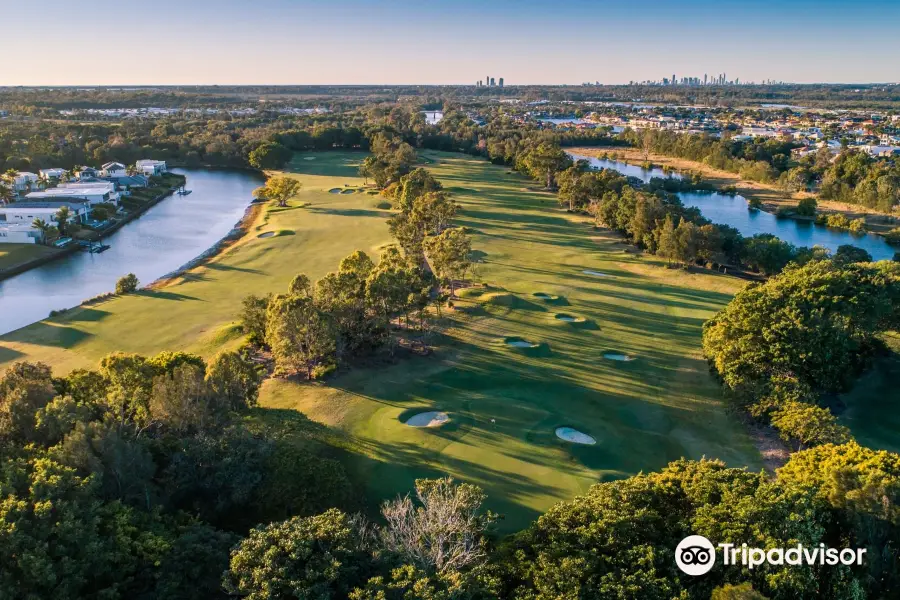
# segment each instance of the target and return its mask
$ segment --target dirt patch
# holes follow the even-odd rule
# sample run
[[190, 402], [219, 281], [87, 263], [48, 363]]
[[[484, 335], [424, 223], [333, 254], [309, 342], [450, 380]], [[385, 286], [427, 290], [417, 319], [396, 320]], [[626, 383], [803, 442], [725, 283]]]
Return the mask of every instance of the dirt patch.
[[774, 428], [770, 426], [763, 426], [752, 423], [748, 423], [748, 431], [753, 442], [762, 457], [764, 467], [767, 472], [774, 474], [777, 469], [785, 465], [790, 458], [791, 452], [789, 448], [779, 436]]

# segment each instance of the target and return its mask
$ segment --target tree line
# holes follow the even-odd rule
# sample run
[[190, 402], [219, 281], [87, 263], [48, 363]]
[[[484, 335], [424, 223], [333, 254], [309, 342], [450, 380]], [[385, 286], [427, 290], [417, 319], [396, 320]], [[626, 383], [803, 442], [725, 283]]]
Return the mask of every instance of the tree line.
[[0, 377], [0, 594], [7, 598], [217, 598], [232, 546], [255, 524], [297, 515], [313, 515], [333, 506], [352, 507], [350, 484], [340, 464], [324, 455], [311, 436], [317, 427], [301, 417], [271, 427], [253, 415], [261, 376], [241, 352], [223, 352], [207, 362], [198, 356], [179, 352], [164, 352], [152, 357], [117, 352], [103, 358], [95, 370], [78, 369], [56, 378], [46, 364], [17, 362]]
[[[449, 289], [451, 297], [471, 267], [471, 242], [464, 229], [452, 226], [458, 207], [440, 183], [424, 167], [410, 170], [416, 155], [406, 143], [379, 135], [373, 140], [374, 153], [363, 162], [361, 169], [375, 178], [385, 196], [392, 199], [397, 212], [389, 221], [389, 228], [397, 243], [384, 248], [377, 263], [360, 250], [342, 259], [336, 271], [313, 283], [305, 274], [298, 274], [290, 283], [287, 293], [262, 297], [250, 294], [242, 301], [241, 324], [252, 343], [271, 352], [277, 374], [302, 373], [310, 380], [323, 376], [387, 345], [392, 356], [401, 341], [426, 348], [430, 338], [432, 313], [440, 314], [440, 304], [446, 300], [440, 288]], [[300, 182], [287, 176], [271, 177], [256, 193], [257, 197], [274, 200], [282, 205], [299, 192]]]

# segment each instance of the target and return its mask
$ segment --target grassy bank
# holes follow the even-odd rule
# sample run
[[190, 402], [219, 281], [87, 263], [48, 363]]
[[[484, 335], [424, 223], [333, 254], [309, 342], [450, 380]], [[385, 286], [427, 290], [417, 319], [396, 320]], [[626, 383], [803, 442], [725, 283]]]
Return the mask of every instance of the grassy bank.
[[[774, 214], [780, 207], [795, 208], [801, 198], [817, 196], [807, 192], [787, 193], [772, 184], [766, 184], [743, 179], [737, 174], [712, 167], [701, 162], [651, 153], [648, 158], [655, 166], [672, 168], [677, 171], [687, 172], [691, 171], [699, 173], [717, 188], [733, 186], [738, 194], [748, 199], [757, 199], [761, 201], [763, 210]], [[867, 230], [874, 233], [885, 233], [897, 226], [892, 217], [866, 207], [839, 202], [817, 199], [819, 212], [844, 214], [850, 219], [865, 218]], [[638, 166], [645, 161], [644, 152], [638, 148], [616, 147], [580, 147], [567, 149], [573, 152], [596, 157], [602, 154], [617, 155], [621, 161]]]
[[[492, 287], [469, 290], [449, 313], [447, 334], [433, 355], [351, 372], [319, 384], [270, 379], [263, 387], [261, 403], [273, 411], [298, 410], [333, 428], [344, 448], [343, 461], [370, 505], [411, 488], [414, 478], [447, 474], [485, 487], [490, 508], [505, 514], [504, 530], [518, 529], [559, 500], [569, 499], [594, 483], [657, 468], [678, 457], [720, 457], [733, 465], [760, 466], [759, 456], [741, 425], [724, 413], [719, 386], [711, 378], [700, 350], [701, 324], [725, 304], [744, 283], [733, 278], [668, 269], [656, 258], [631, 252], [611, 233], [593, 230], [585, 218], [560, 211], [551, 195], [525, 190], [531, 182], [505, 168], [462, 155], [425, 152], [429, 167], [461, 204], [459, 222], [469, 228], [480, 260], [475, 276]], [[340, 258], [359, 248], [373, 255], [387, 242], [386, 211], [374, 208], [377, 198], [363, 193], [337, 194], [327, 190], [362, 184], [355, 174], [359, 153], [308, 154], [288, 168], [305, 186], [301, 195], [287, 209], [266, 206], [245, 237], [219, 256], [161, 288], [119, 298], [38, 323], [0, 338], [0, 361], [26, 358], [50, 362], [60, 370], [93, 365], [104, 354], [116, 349], [150, 354], [163, 349], [184, 349], [208, 355], [237, 342], [240, 334], [233, 320], [244, 294], [283, 290], [292, 276], [303, 271], [314, 279], [335, 268]], [[415, 429], [402, 424], [411, 415], [424, 410], [446, 410], [452, 421], [438, 429]], [[560, 426], [571, 426], [596, 438], [595, 446], [572, 445], [557, 438], [554, 431]], [[536, 349], [510, 347], [503, 340], [515, 336], [537, 344]], [[607, 353], [623, 353], [635, 358], [630, 362], [609, 360]], [[557, 319], [560, 314], [576, 316], [576, 323]]]
[[31, 262], [44, 260], [60, 252], [58, 249], [38, 244], [0, 244], [0, 278], [2, 280], [4, 272], [12, 272]]

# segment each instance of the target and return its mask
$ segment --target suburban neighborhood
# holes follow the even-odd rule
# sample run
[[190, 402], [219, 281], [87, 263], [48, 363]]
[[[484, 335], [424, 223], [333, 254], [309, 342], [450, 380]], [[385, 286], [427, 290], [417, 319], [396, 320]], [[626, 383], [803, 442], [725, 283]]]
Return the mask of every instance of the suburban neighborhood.
[[122, 199], [132, 197], [136, 191], [153, 187], [155, 182], [169, 171], [165, 161], [142, 159], [130, 167], [118, 162], [108, 162], [97, 168], [85, 166], [72, 170], [57, 168], [42, 169], [37, 173], [12, 171], [5, 173], [0, 181], [0, 223], [0, 243], [22, 243], [31, 244], [52, 242], [60, 248], [73, 240], [66, 234], [74, 230], [101, 231], [112, 223], [115, 216], [126, 217], [129, 207], [123, 206]]

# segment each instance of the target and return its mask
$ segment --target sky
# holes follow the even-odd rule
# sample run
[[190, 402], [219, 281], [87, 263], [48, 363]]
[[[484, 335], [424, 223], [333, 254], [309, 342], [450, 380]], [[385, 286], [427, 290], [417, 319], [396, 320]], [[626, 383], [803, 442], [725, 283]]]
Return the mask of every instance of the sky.
[[0, 85], [325, 84], [473, 84], [484, 77], [505, 78], [506, 84], [577, 84], [587, 81], [613, 84], [652, 79], [725, 73], [729, 79], [859, 83], [900, 81], [900, 0], [459, 0], [438, 2], [430, 0], [141, 0], [0, 0], [5, 25], [0, 36]]

